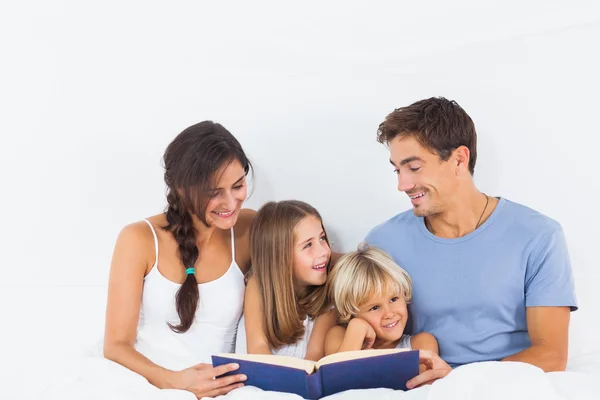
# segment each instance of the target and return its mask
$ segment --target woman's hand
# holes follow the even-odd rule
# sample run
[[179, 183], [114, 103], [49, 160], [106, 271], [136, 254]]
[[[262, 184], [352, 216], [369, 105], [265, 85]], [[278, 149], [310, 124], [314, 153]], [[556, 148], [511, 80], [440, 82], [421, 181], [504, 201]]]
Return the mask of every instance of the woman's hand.
[[228, 372], [239, 369], [239, 364], [232, 363], [215, 367], [209, 364], [199, 364], [173, 374], [169, 380], [173, 388], [185, 390], [192, 392], [199, 399], [203, 397], [214, 397], [227, 394], [232, 390], [244, 386], [241, 382], [247, 379], [246, 375], [240, 374], [223, 377], [219, 377]]
[[436, 380], [447, 376], [453, 369], [442, 359], [436, 354], [428, 350], [419, 350], [419, 364], [425, 366], [425, 371], [421, 373], [407, 382], [407, 388], [412, 389], [424, 385], [433, 383]]

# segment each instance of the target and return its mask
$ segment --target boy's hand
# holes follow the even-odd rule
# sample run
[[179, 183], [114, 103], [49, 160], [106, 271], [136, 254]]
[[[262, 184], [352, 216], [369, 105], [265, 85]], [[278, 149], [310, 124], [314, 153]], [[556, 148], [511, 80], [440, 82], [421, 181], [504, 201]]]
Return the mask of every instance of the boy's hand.
[[371, 325], [365, 320], [361, 318], [353, 318], [348, 325], [348, 330], [351, 330], [352, 334], [363, 338], [361, 350], [369, 349], [373, 347], [376, 337], [375, 331]]

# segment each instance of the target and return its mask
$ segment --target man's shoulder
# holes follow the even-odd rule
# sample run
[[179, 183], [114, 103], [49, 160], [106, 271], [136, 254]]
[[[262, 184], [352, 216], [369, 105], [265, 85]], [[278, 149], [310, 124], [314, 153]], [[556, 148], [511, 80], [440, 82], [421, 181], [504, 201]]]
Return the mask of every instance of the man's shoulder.
[[392, 235], [395, 237], [404, 233], [408, 233], [412, 231], [412, 229], [418, 227], [418, 223], [421, 219], [415, 216], [412, 210], [408, 210], [398, 214], [387, 220], [379, 224], [370, 230], [366, 237], [366, 241], [372, 244], [381, 240], [384, 240]]
[[561, 225], [558, 221], [539, 211], [532, 208], [516, 202], [505, 199], [505, 201], [502, 219], [512, 224], [517, 229], [525, 233], [526, 232], [533, 235], [547, 235], [562, 229]]

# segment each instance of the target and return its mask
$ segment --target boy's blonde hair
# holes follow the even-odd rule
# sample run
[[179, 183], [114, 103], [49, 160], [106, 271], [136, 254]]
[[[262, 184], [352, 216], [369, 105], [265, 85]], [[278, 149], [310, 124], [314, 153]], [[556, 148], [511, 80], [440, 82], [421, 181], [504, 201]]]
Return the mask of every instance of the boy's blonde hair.
[[407, 304], [412, 301], [412, 282], [407, 272], [403, 269], [385, 252], [375, 247], [372, 247], [365, 243], [360, 243], [357, 251], [345, 254], [334, 265], [328, 279], [328, 296], [340, 315], [339, 322], [344, 324], [357, 315], [359, 309], [373, 294], [382, 293], [391, 290], [396, 291], [403, 297]]

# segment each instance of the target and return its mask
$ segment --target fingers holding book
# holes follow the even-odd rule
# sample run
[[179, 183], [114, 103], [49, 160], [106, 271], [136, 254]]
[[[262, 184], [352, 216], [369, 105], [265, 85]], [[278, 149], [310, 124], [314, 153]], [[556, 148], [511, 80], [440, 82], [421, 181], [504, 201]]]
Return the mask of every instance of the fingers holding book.
[[214, 367], [209, 364], [199, 364], [176, 373], [176, 378], [173, 384], [174, 388], [191, 391], [197, 398], [208, 397], [214, 397], [226, 394], [232, 390], [243, 386], [242, 382], [247, 379], [246, 375], [241, 374], [222, 376], [238, 369], [239, 365], [235, 363], [230, 363]]
[[447, 376], [453, 369], [438, 355], [431, 351], [427, 350], [419, 350], [419, 359], [420, 365], [425, 367], [425, 371], [421, 373], [407, 382], [407, 388], [412, 389], [424, 385], [433, 383], [436, 380]]

